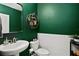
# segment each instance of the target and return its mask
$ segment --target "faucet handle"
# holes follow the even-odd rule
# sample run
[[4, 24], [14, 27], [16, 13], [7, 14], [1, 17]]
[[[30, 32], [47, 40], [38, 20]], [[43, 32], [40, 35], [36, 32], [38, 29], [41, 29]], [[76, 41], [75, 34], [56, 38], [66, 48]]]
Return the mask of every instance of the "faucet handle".
[[3, 45], [7, 45], [9, 43], [7, 37], [6, 38], [3, 43], [5, 44]]
[[16, 38], [14, 36], [13, 41], [13, 43], [16, 43]]

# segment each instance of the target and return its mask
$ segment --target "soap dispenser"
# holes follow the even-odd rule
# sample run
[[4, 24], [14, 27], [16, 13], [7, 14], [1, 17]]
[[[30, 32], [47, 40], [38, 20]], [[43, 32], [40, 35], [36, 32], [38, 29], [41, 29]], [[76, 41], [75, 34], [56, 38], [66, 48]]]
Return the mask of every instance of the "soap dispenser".
[[9, 43], [8, 42], [7, 36], [4, 42], [3, 42], [5, 45]]

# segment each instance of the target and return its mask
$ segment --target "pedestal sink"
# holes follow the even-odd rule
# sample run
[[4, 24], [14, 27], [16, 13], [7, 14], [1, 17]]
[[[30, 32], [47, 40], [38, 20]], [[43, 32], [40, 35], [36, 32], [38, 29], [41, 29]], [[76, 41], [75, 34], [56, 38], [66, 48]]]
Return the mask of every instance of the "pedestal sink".
[[5, 45], [4, 44], [0, 45], [0, 51], [1, 55], [8, 56], [15, 56], [20, 55], [18, 54], [28, 48], [29, 44], [29, 42], [24, 40], [19, 40], [17, 41], [16, 42], [16, 43], [9, 44]]

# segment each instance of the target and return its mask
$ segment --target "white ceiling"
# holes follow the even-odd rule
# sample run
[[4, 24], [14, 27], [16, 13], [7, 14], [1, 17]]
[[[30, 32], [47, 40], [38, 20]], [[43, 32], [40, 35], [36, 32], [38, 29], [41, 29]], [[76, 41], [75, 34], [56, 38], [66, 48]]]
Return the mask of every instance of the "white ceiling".
[[16, 3], [0, 3], [0, 4], [5, 5], [12, 8], [17, 10], [22, 11], [22, 7]]

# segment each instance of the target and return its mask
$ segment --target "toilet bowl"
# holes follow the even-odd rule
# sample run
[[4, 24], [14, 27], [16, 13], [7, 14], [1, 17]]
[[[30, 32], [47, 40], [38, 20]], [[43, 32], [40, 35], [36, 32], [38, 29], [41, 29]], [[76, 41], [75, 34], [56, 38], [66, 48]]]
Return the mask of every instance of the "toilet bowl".
[[43, 48], [40, 48], [36, 50], [35, 53], [39, 56], [48, 56], [49, 55], [49, 51]]
[[39, 40], [35, 40], [37, 41], [32, 41], [30, 42], [31, 50], [32, 48], [34, 52], [39, 56], [48, 56], [49, 55], [49, 51], [43, 48], [39, 48]]

